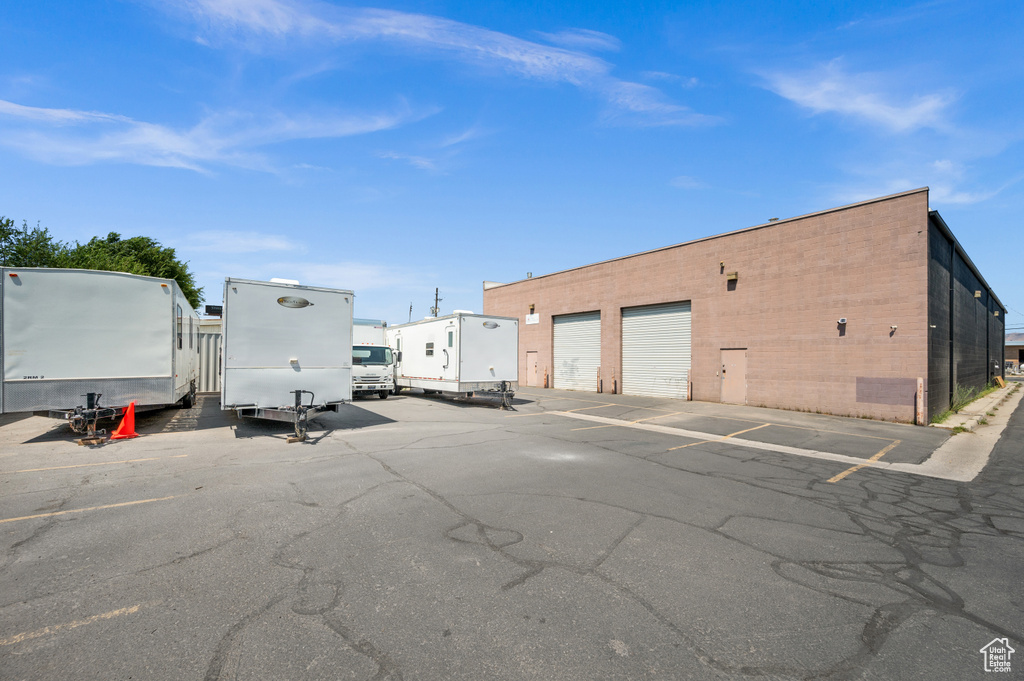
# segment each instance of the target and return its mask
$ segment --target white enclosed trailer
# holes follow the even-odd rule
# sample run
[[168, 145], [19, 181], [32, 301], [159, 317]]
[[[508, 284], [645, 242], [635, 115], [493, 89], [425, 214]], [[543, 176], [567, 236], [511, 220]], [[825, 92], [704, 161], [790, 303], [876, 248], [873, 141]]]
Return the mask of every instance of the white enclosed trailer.
[[419, 388], [429, 392], [442, 392], [466, 395], [484, 392], [500, 394], [506, 404], [518, 386], [518, 319], [476, 314], [468, 312], [457, 312], [451, 315], [390, 327], [387, 331], [389, 344], [397, 354], [396, 383], [399, 388]]
[[223, 313], [221, 409], [234, 410], [241, 416], [294, 422], [297, 440], [304, 439], [308, 418], [324, 411], [337, 411], [338, 406], [351, 400], [352, 323], [353, 293], [349, 291], [275, 282], [252, 281], [228, 278], [225, 283]]
[[352, 368], [353, 396], [376, 394], [382, 399], [386, 399], [395, 388], [394, 355], [388, 344], [386, 332], [387, 326], [386, 320], [358, 319], [353, 319], [352, 356]]
[[189, 407], [194, 401], [199, 370], [198, 317], [175, 280], [107, 271], [0, 267], [0, 359], [4, 386], [0, 395], [0, 413], [34, 412], [67, 419], [76, 431], [94, 433], [97, 419], [121, 415], [132, 401], [138, 409], [182, 403]]

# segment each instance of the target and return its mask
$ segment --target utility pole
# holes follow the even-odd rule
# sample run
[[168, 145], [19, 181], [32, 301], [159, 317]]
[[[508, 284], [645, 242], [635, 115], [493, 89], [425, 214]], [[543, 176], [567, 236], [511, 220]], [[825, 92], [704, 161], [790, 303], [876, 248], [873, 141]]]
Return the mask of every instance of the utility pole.
[[444, 299], [439, 299], [439, 289], [435, 287], [435, 303], [431, 310], [432, 316], [436, 317], [439, 316], [439, 302]]
[[409, 318], [408, 320], [411, 324], [411, 318], [413, 309], [413, 305], [411, 301], [409, 309]]

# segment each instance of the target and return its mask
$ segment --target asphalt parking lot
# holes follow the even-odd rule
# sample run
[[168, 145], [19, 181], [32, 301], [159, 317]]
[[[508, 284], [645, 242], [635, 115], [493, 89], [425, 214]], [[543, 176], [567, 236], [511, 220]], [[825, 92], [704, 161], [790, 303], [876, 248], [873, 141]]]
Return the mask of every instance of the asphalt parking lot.
[[[216, 396], [204, 396], [195, 408], [139, 414], [137, 439], [79, 448], [62, 425], [37, 417], [0, 419], [0, 677], [7, 679], [889, 679], [984, 678], [982, 647], [997, 637], [1024, 651], [1024, 591], [1019, 584], [1024, 553], [1024, 415], [1018, 393], [976, 434], [809, 414], [645, 398], [524, 389], [509, 412], [491, 402], [408, 395], [358, 401], [317, 420], [306, 443], [286, 444], [287, 424], [241, 421], [219, 409]], [[931, 464], [953, 443], [961, 449], [992, 450], [976, 477], [962, 481]]]

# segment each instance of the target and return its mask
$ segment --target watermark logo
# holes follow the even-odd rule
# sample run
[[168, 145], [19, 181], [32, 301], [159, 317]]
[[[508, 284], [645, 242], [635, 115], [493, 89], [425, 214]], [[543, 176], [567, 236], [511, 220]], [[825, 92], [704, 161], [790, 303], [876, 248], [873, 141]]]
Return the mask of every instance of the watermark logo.
[[984, 672], [1011, 672], [1011, 657], [1015, 650], [1009, 646], [1008, 638], [996, 638], [980, 649], [984, 657]]

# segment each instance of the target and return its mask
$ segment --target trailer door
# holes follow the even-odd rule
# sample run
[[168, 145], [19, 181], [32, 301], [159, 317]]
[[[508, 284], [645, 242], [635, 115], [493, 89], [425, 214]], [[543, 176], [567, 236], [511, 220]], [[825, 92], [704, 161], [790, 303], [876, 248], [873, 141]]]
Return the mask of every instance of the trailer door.
[[559, 389], [579, 390], [596, 392], [598, 384], [598, 373], [600, 366], [601, 341], [600, 336], [600, 311], [578, 314], [553, 316], [553, 387]]
[[442, 371], [441, 377], [445, 380], [458, 381], [460, 374], [459, 337], [459, 329], [454, 319], [445, 325], [442, 333], [438, 341], [438, 349], [436, 353], [443, 358]]

